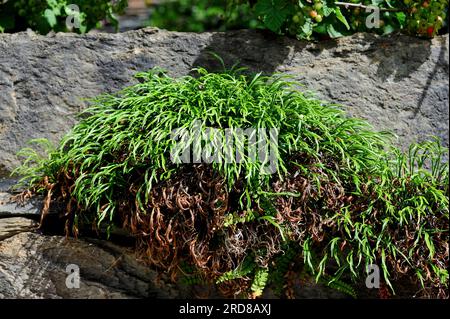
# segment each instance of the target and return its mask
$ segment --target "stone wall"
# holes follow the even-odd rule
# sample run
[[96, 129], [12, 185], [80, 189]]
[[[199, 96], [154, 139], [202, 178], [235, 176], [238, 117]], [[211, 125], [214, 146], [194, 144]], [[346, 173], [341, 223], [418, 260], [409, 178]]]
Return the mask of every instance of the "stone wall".
[[[20, 207], [9, 201], [11, 181], [2, 180], [1, 175], [10, 172], [19, 162], [16, 154], [30, 139], [45, 137], [56, 143], [77, 120], [75, 115], [89, 104], [84, 100], [105, 92], [113, 92], [133, 83], [133, 74], [156, 66], [164, 68], [173, 76], [186, 75], [194, 66], [202, 66], [212, 70], [222, 67], [210, 53], [218, 53], [224, 60], [227, 67], [237, 62], [255, 72], [271, 73], [278, 72], [291, 74], [305, 85], [301, 90], [313, 90], [324, 100], [342, 104], [350, 115], [366, 118], [379, 130], [390, 129], [399, 135], [398, 144], [406, 148], [409, 142], [426, 139], [428, 135], [436, 135], [448, 147], [448, 81], [448, 35], [426, 40], [396, 35], [383, 37], [367, 34], [359, 34], [334, 41], [307, 43], [255, 31], [244, 31], [196, 34], [169, 32], [152, 29], [144, 29], [120, 34], [90, 34], [82, 36], [70, 34], [39, 36], [33, 33], [0, 34], [0, 298], [136, 298], [149, 297], [170, 298], [220, 296], [209, 287], [187, 287], [173, 283], [137, 260], [131, 245], [124, 245], [123, 234], [118, 236], [117, 242], [84, 237], [77, 240], [69, 239], [54, 233], [43, 234], [35, 231], [41, 208], [39, 199]], [[295, 283], [295, 295], [299, 298], [341, 298], [345, 296], [327, 287], [299, 277]], [[70, 264], [78, 264], [82, 270], [82, 280], [80, 290], [69, 290], [65, 284], [67, 273], [65, 267]], [[363, 288], [357, 289], [361, 297], [377, 297], [377, 293]], [[406, 287], [398, 296], [412, 296], [418, 287]], [[263, 297], [274, 297], [269, 287]], [[48, 216], [59, 215], [57, 210]]]
[[55, 142], [76, 122], [76, 114], [87, 105], [86, 99], [105, 92], [113, 92], [133, 82], [133, 74], [156, 66], [164, 68], [173, 76], [186, 75], [194, 66], [203, 66], [209, 69], [217, 69], [220, 65], [210, 52], [218, 53], [229, 67], [237, 62], [253, 71], [268, 73], [279, 72], [291, 74], [305, 85], [304, 90], [314, 90], [322, 99], [342, 104], [351, 115], [367, 119], [379, 130], [390, 129], [399, 135], [398, 145], [406, 146], [409, 142], [426, 139], [430, 135], [437, 135], [448, 147], [449, 93], [448, 52], [449, 40], [447, 35], [428, 40], [398, 35], [384, 37], [368, 34], [356, 34], [349, 37], [317, 43], [302, 42], [257, 31], [239, 31], [223, 33], [204, 33], [200, 34], [169, 32], [150, 28], [118, 34], [89, 34], [85, 35], [61, 34], [42, 36], [29, 32], [14, 34], [0, 34], [0, 172], [9, 172], [19, 163], [16, 154], [32, 138], [46, 137]]

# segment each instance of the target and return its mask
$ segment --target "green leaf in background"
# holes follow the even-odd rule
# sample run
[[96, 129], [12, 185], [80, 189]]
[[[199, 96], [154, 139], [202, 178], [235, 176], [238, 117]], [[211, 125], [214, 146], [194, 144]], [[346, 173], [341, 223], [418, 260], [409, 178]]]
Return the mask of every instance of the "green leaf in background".
[[328, 24], [330, 25], [327, 25], [327, 31], [330, 37], [333, 38], [342, 37], [343, 35], [339, 32], [336, 30], [335, 29], [332, 24]]
[[323, 9], [322, 7], [323, 13], [323, 14], [326, 18], [327, 17], [331, 14], [335, 12], [335, 8], [331, 7], [328, 7], [325, 1], [323, 4]]
[[317, 24], [319, 25], [315, 26], [313, 30], [318, 33], [321, 34], [327, 34], [327, 29], [326, 24]]
[[255, 7], [255, 11], [257, 15], [262, 17], [263, 21], [267, 28], [274, 32], [278, 32], [285, 21], [290, 11], [290, 4], [286, 0], [278, 1], [266, 0], [262, 0], [257, 3]]
[[376, 6], [380, 6], [385, 0], [372, 0], [372, 5]]
[[108, 16], [109, 20], [114, 27], [116, 31], [117, 32], [119, 28], [119, 22], [113, 11], [113, 9], [114, 8], [110, 7], [107, 13], [107, 18]]
[[389, 25], [385, 25], [383, 28], [383, 33], [384, 35], [389, 34], [395, 31], [394, 27], [392, 25], [388, 24]]
[[57, 23], [57, 21], [54, 11], [50, 9], [46, 9], [44, 12], [44, 16], [46, 19], [46, 20], [52, 29]]
[[[122, 13], [127, 4], [128, 0], [97, 0], [93, 1], [83, 0], [77, 0], [73, 1], [67, 0], [0, 0], [0, 30], [7, 32], [18, 32], [23, 31], [29, 28], [42, 34], [46, 34], [52, 30], [57, 32], [62, 31], [69, 31], [79, 33], [84, 33], [99, 25], [98, 22], [109, 21], [111, 20], [114, 25], [114, 18], [111, 17]], [[71, 19], [75, 16], [79, 18], [80, 24], [73, 27], [67, 27], [67, 18]], [[67, 6], [76, 5], [81, 9], [75, 13], [71, 11], [67, 13]]]
[[52, 9], [52, 10], [55, 16], [60, 16], [61, 14], [61, 7], [55, 7], [53, 8]]
[[403, 12], [398, 12], [394, 15], [396, 15], [397, 21], [398, 21], [400, 26], [403, 28], [405, 26], [406, 18], [406, 14]]
[[389, 8], [394, 8], [394, 6], [392, 5], [390, 0], [385, 0], [385, 2]]
[[87, 26], [85, 25], [81, 25], [79, 29], [81, 34], [83, 34], [87, 32]]
[[350, 30], [350, 27], [346, 19], [342, 13], [339, 7], [336, 7], [335, 10], [336, 16], [339, 21], [340, 21], [346, 26], [347, 30]]
[[311, 21], [309, 18], [301, 28], [301, 30], [308, 39], [312, 34], [313, 30]]
[[54, 8], [52, 7], [57, 7], [59, 5], [59, 1], [55, 0], [46, 0], [48, 6]]
[[8, 29], [13, 29], [15, 24], [15, 20], [13, 15], [11, 15], [0, 13], [0, 33], [3, 32]]

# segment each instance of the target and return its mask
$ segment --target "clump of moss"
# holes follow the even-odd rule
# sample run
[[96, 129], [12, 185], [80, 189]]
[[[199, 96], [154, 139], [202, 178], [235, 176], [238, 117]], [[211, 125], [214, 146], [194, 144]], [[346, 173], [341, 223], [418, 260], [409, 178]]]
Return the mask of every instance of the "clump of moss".
[[[445, 152], [436, 141], [412, 145], [407, 153], [393, 147], [390, 134], [376, 132], [364, 121], [347, 117], [339, 108], [302, 93], [295, 82], [280, 77], [244, 74], [238, 70], [215, 74], [197, 68], [197, 75], [175, 79], [158, 70], [137, 74], [140, 83], [112, 95], [103, 95], [92, 101], [92, 106], [83, 113], [81, 121], [65, 136], [58, 148], [49, 152], [48, 157], [40, 158], [30, 148], [21, 153], [28, 159], [17, 171], [33, 193], [45, 193], [44, 213], [54, 200], [67, 204], [67, 231], [77, 233], [77, 223], [89, 221], [98, 226], [124, 225], [136, 238], [138, 250], [150, 263], [175, 276], [184, 265], [189, 265], [192, 274], [203, 280], [215, 282], [226, 295], [260, 296], [267, 282], [282, 280], [290, 260], [301, 258], [306, 268], [319, 280], [324, 278], [331, 286], [348, 287], [337, 283], [344, 278], [363, 281], [367, 264], [379, 264], [383, 282], [395, 291], [395, 280], [404, 275], [416, 278], [424, 294], [444, 297], [448, 283], [448, 165], [442, 161]], [[276, 128], [278, 133], [275, 174], [261, 174], [265, 162], [255, 162], [244, 152], [240, 162], [174, 163], [170, 155], [176, 143], [172, 130], [179, 128], [191, 129], [200, 123], [201, 128]], [[249, 142], [244, 144], [244, 151], [251, 147]]]

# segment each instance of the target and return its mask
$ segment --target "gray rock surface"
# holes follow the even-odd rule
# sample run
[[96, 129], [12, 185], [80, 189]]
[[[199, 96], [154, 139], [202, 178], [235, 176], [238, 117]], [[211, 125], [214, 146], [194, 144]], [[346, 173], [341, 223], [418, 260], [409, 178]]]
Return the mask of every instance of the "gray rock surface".
[[[18, 214], [14, 210], [0, 218], [0, 298], [63, 298], [67, 299], [92, 298], [100, 299], [123, 298], [224, 298], [212, 285], [192, 285], [183, 280], [174, 283], [161, 271], [155, 270], [139, 259], [135, 254], [133, 242], [124, 230], [113, 230], [109, 241], [84, 235], [77, 239], [56, 235], [50, 235], [48, 229], [45, 231], [37, 228], [38, 223], [34, 219], [34, 203], [28, 203]], [[291, 272], [290, 277], [292, 284], [290, 295], [300, 299], [348, 298], [350, 297], [321, 283], [316, 283], [314, 278], [302, 272], [295, 273]], [[68, 288], [65, 282], [71, 273], [67, 266], [79, 268], [80, 278], [79, 288]], [[397, 297], [410, 298], [419, 288], [406, 280], [399, 285], [394, 284], [402, 289]], [[378, 298], [377, 290], [367, 289], [362, 283], [355, 288], [360, 298]], [[279, 298], [271, 285], [264, 290], [263, 298]]]
[[0, 219], [0, 241], [13, 236], [19, 233], [29, 231], [37, 226], [36, 222], [32, 220], [21, 217], [13, 217], [11, 218], [4, 218]]
[[0, 192], [5, 192], [12, 191], [13, 186], [17, 184], [17, 180], [9, 178], [4, 178], [0, 177]]
[[[448, 146], [449, 40], [448, 35], [426, 40], [397, 35], [386, 37], [364, 34], [318, 43], [306, 43], [255, 31], [195, 34], [170, 32], [153, 29], [145, 29], [119, 34], [91, 34], [85, 35], [59, 34], [43, 37], [30, 32], [0, 35], [0, 298], [66, 298], [217, 297], [217, 293], [210, 287], [187, 287], [172, 283], [137, 259], [132, 248], [101, 240], [85, 238], [76, 240], [32, 232], [41, 209], [39, 200], [22, 206], [10, 202], [8, 190], [14, 181], [1, 178], [18, 165], [17, 151], [31, 139], [45, 137], [56, 143], [77, 120], [75, 115], [88, 105], [85, 99], [102, 93], [116, 91], [127, 85], [134, 83], [133, 74], [156, 66], [164, 68], [173, 76], [187, 75], [194, 66], [202, 66], [215, 71], [222, 66], [209, 52], [219, 53], [228, 67], [237, 62], [255, 72], [271, 73], [278, 72], [291, 74], [305, 85], [302, 90], [313, 90], [324, 100], [342, 104], [350, 115], [368, 119], [379, 130], [390, 129], [399, 135], [398, 144], [404, 147], [411, 142], [425, 139], [430, 135], [436, 135]], [[298, 278], [295, 288], [296, 298], [339, 298], [343, 295], [310, 281]], [[80, 268], [81, 281], [79, 290], [66, 287], [66, 267], [73, 264]], [[274, 297], [269, 287], [264, 297]]]
[[[187, 285], [182, 281], [172, 283], [163, 272], [158, 272], [139, 260], [135, 254], [133, 244], [124, 240], [127, 234], [117, 231], [112, 232], [110, 241], [84, 236], [78, 239], [45, 234], [37, 230], [37, 222], [29, 218], [34, 216], [34, 203], [29, 203], [19, 211], [10, 210], [8, 215], [0, 216], [0, 298], [94, 298], [98, 299], [123, 298], [213, 298], [223, 297], [214, 287], [206, 285]], [[297, 298], [345, 298], [346, 296], [321, 284], [315, 283], [313, 278], [301, 278], [298, 274], [293, 292]], [[67, 266], [78, 267], [80, 275], [80, 288], [68, 288], [65, 281], [71, 273]], [[277, 298], [270, 287], [264, 293], [265, 298]], [[28, 217], [15, 217], [19, 215]]]
[[[18, 228], [20, 223], [14, 218], [7, 218], [16, 228], [16, 234], [3, 240], [2, 235], [5, 230], [0, 218], [0, 298], [25, 298], [80, 299], [93, 298], [97, 299], [152, 298], [216, 298], [221, 296], [213, 287], [203, 286], [193, 286], [180, 283], [175, 285], [163, 274], [157, 272], [138, 260], [134, 254], [132, 249], [120, 246], [107, 241], [91, 239], [73, 239], [60, 236], [50, 236], [29, 232], [23, 227], [21, 233]], [[294, 291], [297, 298], [346, 298], [343, 294], [322, 285], [316, 284], [312, 278], [301, 280], [297, 278]], [[68, 276], [72, 274], [73, 269], [78, 269], [80, 277], [79, 287], [69, 288], [73, 278]], [[265, 291], [264, 298], [276, 298], [270, 288]], [[65, 284], [69, 281], [69, 287]]]
[[[0, 242], [0, 298], [99, 298], [103, 299], [118, 298], [159, 297], [178, 297], [177, 292], [166, 282], [163, 287], [159, 287], [156, 273], [138, 262], [131, 251], [116, 245], [105, 242], [90, 242], [83, 240], [66, 239], [60, 236], [45, 236], [29, 232], [24, 232]], [[68, 276], [73, 273], [74, 265], [78, 266], [80, 277], [79, 287], [70, 286], [74, 281], [69, 277], [69, 287], [65, 284]]]
[[12, 195], [9, 193], [0, 191], [0, 218], [7, 217], [16, 217], [20, 216], [29, 217], [34, 217], [36, 218], [40, 216], [42, 205], [42, 198], [36, 198], [31, 201], [26, 202], [22, 204], [12, 201]]
[[391, 129], [400, 136], [398, 143], [405, 146], [412, 141], [422, 140], [431, 135], [438, 135], [448, 147], [449, 91], [448, 55], [449, 41], [448, 35], [437, 37], [432, 40], [418, 39], [400, 35], [381, 37], [370, 34], [356, 34], [349, 37], [317, 43], [308, 43], [255, 31], [239, 31], [224, 33], [204, 33], [200, 34], [169, 32], [155, 29], [144, 29], [120, 34], [89, 34], [82, 36], [70, 34], [39, 36], [31, 32], [12, 34], [0, 34], [0, 175], [10, 171], [19, 163], [16, 154], [32, 138], [46, 137], [55, 142], [76, 122], [75, 114], [88, 105], [84, 99], [103, 93], [115, 91], [133, 82], [132, 74], [157, 66], [167, 69], [172, 76], [186, 75], [193, 66], [203, 66], [209, 69], [216, 69], [221, 65], [210, 55], [211, 51], [221, 55], [228, 67], [237, 62], [253, 71], [289, 73], [305, 84], [304, 90], [315, 90], [322, 99], [342, 104], [351, 115], [368, 119], [378, 130]]

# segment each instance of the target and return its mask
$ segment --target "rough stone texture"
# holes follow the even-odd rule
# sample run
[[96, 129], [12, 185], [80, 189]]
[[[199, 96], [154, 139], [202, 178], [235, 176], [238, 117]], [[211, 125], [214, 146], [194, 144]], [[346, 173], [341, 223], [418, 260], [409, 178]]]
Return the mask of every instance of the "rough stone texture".
[[[190, 285], [180, 281], [174, 284], [163, 272], [152, 269], [137, 257], [134, 252], [134, 242], [124, 230], [117, 229], [112, 231], [109, 240], [90, 237], [86, 229], [79, 229], [83, 234], [78, 240], [54, 234], [56, 228], [60, 233], [64, 225], [47, 225], [58, 222], [58, 214], [49, 215], [46, 219], [47, 226], [41, 229], [37, 228], [34, 203], [30, 203], [18, 212], [14, 210], [0, 218], [0, 298], [152, 298], [224, 298], [212, 285]], [[293, 296], [300, 299], [321, 298], [348, 298], [350, 297], [321, 283], [316, 283], [314, 278], [300, 272], [291, 274], [292, 290]], [[80, 270], [80, 287], [76, 289], [67, 289], [66, 282], [68, 274], [67, 265], [77, 265]], [[418, 287], [407, 279], [395, 284], [398, 293], [397, 297], [409, 298], [417, 292]], [[355, 288], [360, 298], [378, 298], [377, 290], [367, 289], [362, 282]], [[268, 286], [261, 297], [270, 299], [281, 297], [274, 292], [273, 287]]]
[[240, 31], [224, 33], [207, 33], [197, 34], [169, 32], [152, 29], [145, 29], [119, 34], [90, 34], [82, 36], [67, 34], [57, 34], [44, 37], [32, 33], [0, 34], [0, 175], [14, 168], [18, 163], [16, 153], [29, 139], [43, 137], [56, 141], [76, 122], [75, 114], [88, 104], [83, 99], [96, 96], [101, 93], [115, 91], [132, 82], [133, 73], [157, 66], [167, 69], [172, 76], [186, 75], [193, 66], [204, 66], [210, 69], [218, 68], [219, 63], [210, 56], [211, 51], [220, 54], [228, 66], [237, 62], [253, 71], [290, 73], [305, 84], [305, 90], [315, 90], [322, 99], [343, 104], [351, 115], [368, 119], [376, 128], [394, 130], [400, 137], [399, 144], [405, 146], [411, 141], [422, 140], [429, 135], [438, 135], [448, 147], [449, 91], [448, 54], [449, 40], [448, 35], [427, 40], [398, 35], [384, 37], [368, 34], [357, 34], [353, 36], [319, 43], [307, 43], [255, 31]]
[[4, 178], [0, 177], [0, 192], [6, 192], [13, 191], [12, 188], [13, 186], [17, 184], [17, 180], [15, 179], [8, 178]]
[[[66, 239], [60, 236], [45, 236], [28, 232], [24, 232], [0, 242], [0, 298], [98, 298], [177, 297], [178, 293], [167, 283], [160, 289], [156, 279], [156, 272], [139, 263], [131, 252], [124, 248], [110, 243], [100, 241], [93, 243], [83, 240]], [[66, 285], [66, 279], [70, 272], [69, 265], [78, 265], [80, 272], [80, 287], [69, 289]]]
[[[19, 211], [10, 208], [0, 221], [0, 298], [193, 298], [221, 298], [222, 296], [214, 287], [207, 285], [187, 285], [182, 282], [173, 283], [161, 272], [155, 271], [137, 258], [134, 252], [134, 243], [123, 230], [113, 230], [109, 241], [83, 236], [79, 239], [65, 238], [64, 236], [48, 235], [48, 231], [37, 230], [37, 222], [29, 218], [34, 217], [35, 203], [29, 203]], [[320, 284], [315, 283], [313, 279], [298, 275], [295, 279], [294, 293], [297, 298], [347, 298], [348, 296]], [[66, 287], [67, 265], [77, 265], [80, 270], [80, 289], [70, 289]], [[264, 298], [277, 298], [269, 286], [264, 293]], [[15, 217], [19, 215], [29, 217]]]
[[[92, 298], [98, 299], [135, 298], [216, 298], [221, 297], [213, 287], [184, 285], [171, 283], [165, 276], [158, 273], [137, 260], [131, 249], [101, 240], [87, 239], [70, 239], [60, 236], [50, 236], [29, 232], [23, 232], [2, 241], [2, 221], [0, 218], [0, 298], [49, 298], [56, 299], [63, 298], [67, 299]], [[300, 298], [347, 298], [343, 294], [319, 284], [315, 283], [313, 279], [297, 279], [295, 289], [295, 297]], [[79, 288], [69, 289], [65, 284], [71, 269], [74, 265], [79, 266], [80, 284]], [[276, 298], [270, 288], [265, 291], [264, 298]]]
[[0, 191], [0, 218], [7, 217], [11, 217], [24, 216], [28, 217], [32, 216], [33, 217], [37, 217], [40, 215], [42, 206], [42, 198], [34, 198], [31, 202], [27, 202], [23, 204], [20, 204], [11, 200], [12, 196], [10, 193]]
[[[15, 199], [16, 192], [12, 192], [10, 188], [6, 189], [2, 189], [2, 184], [0, 180], [0, 218], [17, 217], [25, 217], [30, 219], [39, 220], [43, 206], [43, 202], [44, 198], [40, 195], [33, 196], [33, 198], [25, 200], [24, 202]], [[54, 202], [50, 207], [48, 213], [47, 218], [54, 220], [58, 219], [60, 215], [63, 215], [64, 210], [64, 206], [62, 203]], [[15, 180], [9, 180], [6, 185], [10, 186], [15, 184]]]
[[0, 241], [13, 236], [17, 234], [22, 232], [29, 231], [36, 227], [36, 223], [32, 220], [21, 217], [14, 217], [10, 218], [4, 218], [0, 219]]

